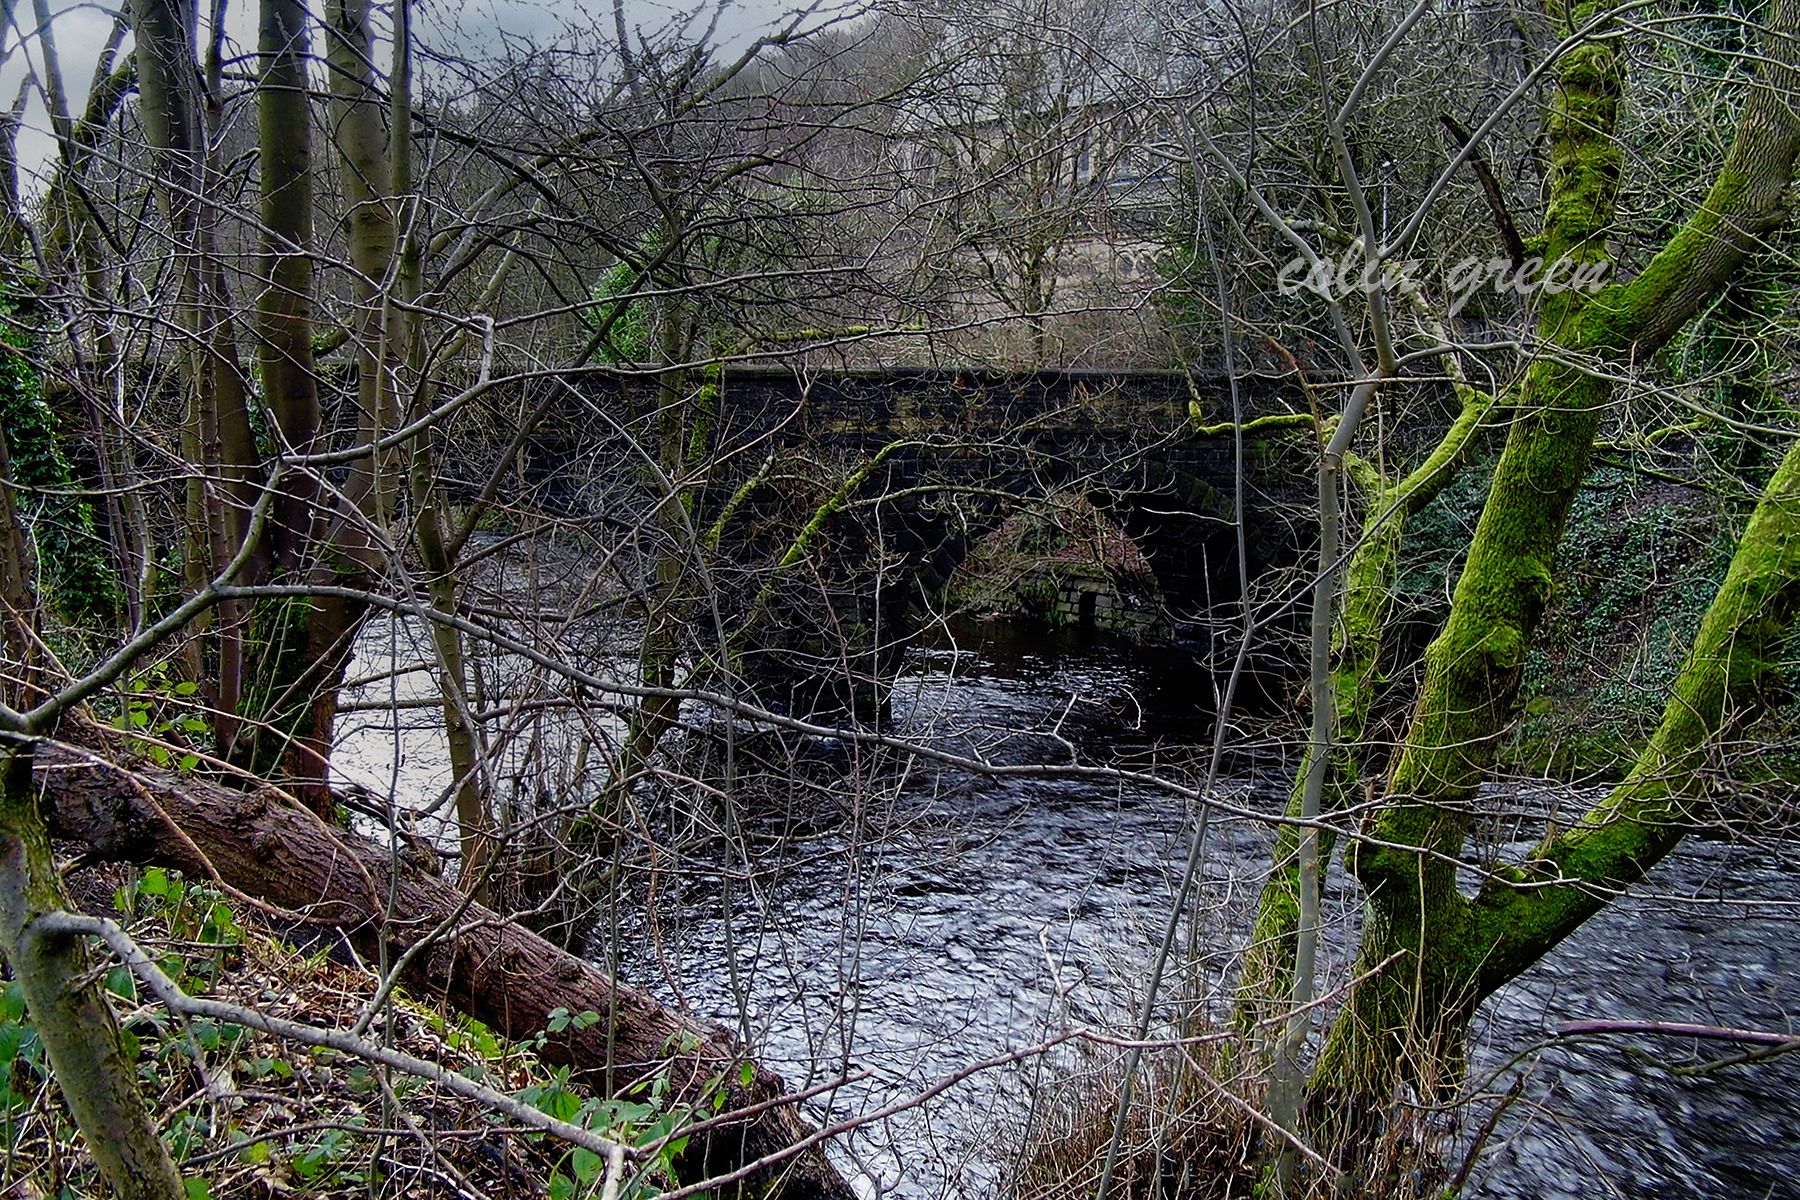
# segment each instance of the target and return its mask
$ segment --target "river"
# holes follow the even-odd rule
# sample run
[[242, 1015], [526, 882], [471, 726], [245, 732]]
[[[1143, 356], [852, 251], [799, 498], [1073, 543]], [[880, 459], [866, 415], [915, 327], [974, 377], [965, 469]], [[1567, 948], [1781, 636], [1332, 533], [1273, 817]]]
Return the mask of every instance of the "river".
[[[1120, 1030], [1170, 905], [1194, 815], [1170, 798], [1093, 782], [977, 778], [874, 758], [853, 745], [810, 749], [812, 790], [746, 800], [737, 815], [751, 862], [713, 838], [713, 856], [687, 852], [638, 886], [614, 947], [622, 976], [746, 1033], [764, 1060], [801, 1088], [852, 1074], [863, 1077], [813, 1106], [812, 1118], [829, 1122], [895, 1105], [986, 1060], [1076, 1026]], [[1797, 867], [1764, 848], [1695, 841], [1482, 1009], [1471, 1066], [1490, 1097], [1524, 1082], [1477, 1159], [1467, 1193], [1487, 1197], [1800, 1197], [1800, 1055], [1693, 1077], [1671, 1073], [1695, 1047], [1616, 1038], [1545, 1046], [1559, 1021], [1592, 1018], [1651, 1019], [1791, 1030], [1800, 958], [1794, 939]], [[971, 625], [913, 651], [894, 700], [895, 733], [979, 748], [1002, 762], [1130, 756], [1191, 770], [1211, 705], [1211, 681], [1177, 653]], [[1054, 1055], [977, 1072], [925, 1102], [864, 1125], [839, 1140], [840, 1160], [867, 1194], [924, 1198], [993, 1196], [1020, 1144], [1035, 1088], [1049, 1071], [1090, 1061], [1066, 1046]], [[1198, 900], [1192, 978], [1216, 995], [1229, 970], [1267, 853], [1267, 830], [1251, 820], [1214, 820]], [[348, 768], [422, 798], [442, 786], [441, 756], [414, 740], [405, 756], [366, 730], [340, 752]], [[1336, 870], [1326, 885], [1327, 936], [1355, 927], [1353, 892]], [[1234, 782], [1220, 793], [1235, 806], [1271, 807], [1280, 789]], [[1327, 954], [1325, 986], [1342, 977], [1342, 955]], [[1476, 1100], [1464, 1127], [1480, 1124], [1487, 1101]]]

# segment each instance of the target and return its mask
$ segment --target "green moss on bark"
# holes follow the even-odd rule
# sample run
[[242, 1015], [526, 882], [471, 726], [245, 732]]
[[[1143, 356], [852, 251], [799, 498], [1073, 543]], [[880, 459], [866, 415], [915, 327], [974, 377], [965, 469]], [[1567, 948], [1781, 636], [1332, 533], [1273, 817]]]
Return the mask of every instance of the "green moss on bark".
[[[1401, 1080], [1425, 1085], [1460, 1045], [1469, 1010], [1494, 972], [1496, 918], [1474, 910], [1455, 892], [1455, 874], [1477, 789], [1493, 758], [1495, 741], [1514, 711], [1523, 665], [1551, 592], [1554, 553], [1612, 387], [1605, 373], [1575, 366], [1588, 354], [1615, 360], [1654, 353], [1733, 277], [1757, 230], [1778, 217], [1800, 147], [1800, 121], [1788, 100], [1795, 88], [1800, 4], [1775, 0], [1756, 86], [1750, 89], [1733, 145], [1707, 201], [1631, 283], [1611, 286], [1591, 300], [1573, 291], [1545, 300], [1538, 337], [1562, 351], [1537, 360], [1512, 402], [1515, 419], [1444, 628], [1427, 653], [1427, 673], [1403, 749], [1387, 782], [1387, 801], [1351, 861], [1369, 896], [1368, 918], [1357, 965], [1366, 974], [1395, 954], [1406, 960], [1391, 979], [1354, 988], [1314, 1079], [1320, 1088], [1365, 1090], [1376, 1100]], [[1620, 158], [1610, 139], [1624, 68], [1612, 41], [1595, 41], [1574, 51], [1562, 62], [1550, 124], [1552, 169], [1544, 238], [1547, 253], [1599, 263], [1617, 189]], [[1721, 673], [1724, 685], [1760, 675], [1750, 657], [1696, 671]], [[1692, 773], [1696, 760], [1663, 753], [1654, 770]], [[1635, 860], [1634, 848], [1612, 844], [1600, 861]], [[1568, 842], [1564, 850], [1579, 857], [1595, 847]], [[1555, 944], [1550, 924], [1534, 941]], [[1397, 987], [1404, 1003], [1383, 997]]]
[[[1398, 484], [1390, 484], [1373, 465], [1352, 456], [1346, 460], [1346, 471], [1364, 492], [1365, 515], [1360, 536], [1345, 572], [1344, 593], [1334, 630], [1331, 689], [1337, 738], [1325, 782], [1322, 815], [1341, 812], [1357, 795], [1362, 768], [1356, 746], [1366, 738], [1369, 715], [1380, 687], [1383, 638], [1394, 597], [1393, 586], [1406, 519], [1424, 507], [1452, 480], [1475, 444], [1475, 435], [1495, 402], [1490, 394], [1459, 385], [1460, 412], [1432, 452]], [[1300, 909], [1300, 827], [1286, 824], [1278, 829], [1272, 869], [1263, 886], [1241, 976], [1234, 1023], [1242, 1034], [1267, 1027], [1281, 1010], [1290, 989]], [[1286, 811], [1289, 818], [1301, 815], [1303, 785], [1311, 764], [1310, 748], [1298, 771]], [[1319, 833], [1319, 860], [1329, 862], [1336, 840], [1328, 830]]]
[[120, 1200], [184, 1200], [183, 1183], [137, 1092], [134, 1072], [124, 1056], [117, 1022], [101, 989], [85, 946], [76, 937], [42, 932], [35, 918], [69, 908], [52, 854], [31, 771], [31, 751], [17, 745], [0, 748], [0, 951], [22, 988], [31, 1020], [48, 1054], [59, 1087], [102, 1177]]
[[[1356, 966], [1371, 979], [1356, 988], [1334, 1025], [1314, 1078], [1315, 1086], [1384, 1096], [1402, 1079], [1434, 1083], [1467, 1022], [1461, 997], [1472, 993], [1464, 904], [1455, 889], [1455, 864], [1470, 821], [1470, 803], [1492, 760], [1496, 740], [1511, 716], [1528, 647], [1550, 599], [1554, 553], [1611, 388], [1608, 379], [1544, 358], [1532, 367], [1509, 405], [1515, 417], [1453, 599], [1450, 617], [1425, 654], [1426, 671], [1407, 736], [1386, 783], [1387, 801], [1372, 822], [1373, 841], [1353, 844], [1348, 861], [1370, 897]], [[1624, 68], [1615, 44], [1602, 40], [1575, 49], [1561, 63], [1551, 118], [1551, 196], [1543, 226], [1547, 253], [1589, 263], [1604, 259], [1604, 232], [1612, 221], [1622, 160], [1612, 138]], [[1546, 300], [1538, 332], [1547, 342], [1567, 339], [1587, 298], [1572, 290]]]
[[1706, 783], [1728, 730], [1741, 726], [1763, 707], [1779, 679], [1780, 653], [1800, 612], [1800, 442], [1794, 443], [1771, 480], [1740, 541], [1724, 581], [1709, 608], [1666, 705], [1662, 721], [1626, 779], [1578, 823], [1537, 850], [1528, 860], [1486, 886], [1470, 910], [1481, 954], [1479, 973], [1482, 995], [1513, 978], [1667, 854], [1709, 809]]

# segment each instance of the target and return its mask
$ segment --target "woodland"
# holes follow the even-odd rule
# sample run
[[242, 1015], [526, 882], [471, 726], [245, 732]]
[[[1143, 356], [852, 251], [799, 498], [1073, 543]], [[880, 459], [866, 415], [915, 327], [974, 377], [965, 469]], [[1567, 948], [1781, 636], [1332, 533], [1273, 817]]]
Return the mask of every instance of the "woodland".
[[[1793, 1195], [1796, 1161], [1728, 1122], [1704, 1148], [1664, 1137], [1686, 1179], [1648, 1178], [1572, 1141], [1503, 1187], [1490, 1170], [1537, 1126], [1585, 1127], [1539, 1093], [1537, 1066], [1582, 1045], [1637, 1089], [1737, 1088], [1800, 1108], [1784, 969], [1720, 957], [1711, 1005], [1615, 1003], [1511, 1045], [1492, 1016], [1573, 963], [1637, 998], [1682, 966], [1647, 913], [1673, 912], [1720, 956], [1792, 942], [1800, 539], [1800, 298], [1791, 202], [1800, 137], [1800, 0], [1274, 0], [1270, 3], [908, 0], [789, 9], [440, 5], [431, 0], [129, 0], [124, 6], [5, 0], [0, 139], [0, 1196], [188, 1200], [232, 1196], [1329, 1197], [1509, 1194], [1566, 1167], [1598, 1195]], [[1046, 823], [1126, 812], [1160, 833], [1080, 841], [1077, 864], [1139, 889], [1095, 918], [1089, 966], [1033, 849]], [[994, 932], [879, 970], [881, 947], [939, 920], [964, 874], [1047, 899], [966, 901], [955, 919], [1022, 921], [1024, 954], [950, 995], [933, 972], [1000, 959]], [[877, 1013], [948, 1017], [964, 1021], [902, 1064]], [[1077, 672], [1119, 660], [1176, 672], [1178, 704]], [[1140, 535], [1143, 514], [1195, 531], [1194, 572]], [[845, 379], [892, 391], [880, 422], [825, 405]], [[1192, 446], [1231, 466], [1217, 487], [1169, 483]], [[1029, 639], [1015, 678], [993, 674], [992, 628]], [[1067, 400], [1007, 428], [1004, 390]], [[1728, 864], [1691, 888], [1666, 872], [1687, 861]], [[1175, 409], [1132, 399], [1152, 383], [1190, 397]], [[1012, 804], [992, 828], [971, 796]]]

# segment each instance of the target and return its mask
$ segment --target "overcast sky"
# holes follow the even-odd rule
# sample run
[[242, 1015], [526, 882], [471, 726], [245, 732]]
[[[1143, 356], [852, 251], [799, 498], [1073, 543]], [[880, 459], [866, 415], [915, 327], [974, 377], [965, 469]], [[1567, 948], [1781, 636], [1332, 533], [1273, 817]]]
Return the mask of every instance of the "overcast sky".
[[[470, 0], [418, 0], [416, 26], [421, 42], [438, 49], [478, 58], [499, 52], [508, 40], [516, 39], [515, 47], [559, 43], [571, 29], [610, 34], [613, 24], [610, 0]], [[78, 116], [100, 51], [108, 38], [118, 8], [88, 0], [50, 0], [55, 44], [73, 109]], [[13, 11], [16, 27], [5, 32], [6, 59], [0, 66], [0, 104], [8, 107], [31, 72], [41, 70], [45, 58], [32, 5], [20, 2]], [[780, 23], [795, 7], [791, 0], [740, 0], [725, 4], [718, 21], [716, 38], [726, 51], [744, 46], [760, 33]], [[55, 154], [41, 96], [32, 95], [17, 142], [23, 192], [35, 193], [34, 181]], [[627, 26], [651, 34], [695, 13], [695, 6], [654, 0], [625, 0]], [[225, 25], [240, 54], [255, 50], [256, 0], [230, 0]], [[690, 33], [697, 36], [707, 25], [705, 12], [687, 22]], [[321, 49], [316, 32], [311, 47], [315, 55]]]

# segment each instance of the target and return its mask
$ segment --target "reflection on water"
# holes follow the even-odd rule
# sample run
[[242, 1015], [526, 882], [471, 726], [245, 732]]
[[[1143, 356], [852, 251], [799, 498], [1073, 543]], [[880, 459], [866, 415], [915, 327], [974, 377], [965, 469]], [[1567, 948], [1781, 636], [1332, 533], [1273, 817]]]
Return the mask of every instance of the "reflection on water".
[[[982, 1059], [1037, 1042], [1068, 1025], [1119, 1025], [1171, 902], [1191, 817], [1176, 800], [1088, 782], [970, 779], [835, 746], [837, 770], [816, 821], [786, 821], [787, 838], [759, 840], [751, 866], [726, 851], [666, 864], [630, 911], [615, 949], [622, 975], [747, 1033], [765, 1060], [797, 1086], [862, 1075], [812, 1115], [832, 1120], [894, 1104]], [[1758, 1067], [1685, 1078], [1617, 1042], [1551, 1047], [1513, 1067], [1527, 1078], [1470, 1179], [1474, 1194], [1501, 1197], [1699, 1197], [1800, 1195], [1798, 1055]], [[1645, 895], [1616, 905], [1484, 1008], [1472, 1065], [1480, 1081], [1564, 1020], [1607, 1016], [1792, 1029], [1789, 1001], [1800, 960], [1791, 935], [1796, 880], [1790, 868], [1724, 844], [1696, 843], [1657, 872]], [[914, 655], [893, 703], [898, 733], [950, 741], [1007, 762], [1131, 753], [1184, 770], [1199, 758], [1212, 704], [1211, 682], [1170, 652], [1009, 636], [978, 628]], [[860, 1128], [841, 1147], [868, 1189], [912, 1197], [988, 1196], [1016, 1148], [1040, 1061], [978, 1073], [925, 1103]], [[1215, 983], [1228, 971], [1266, 855], [1267, 836], [1254, 822], [1215, 822], [1199, 910], [1199, 975]], [[1325, 915], [1338, 930], [1354, 925], [1354, 896], [1334, 872]], [[1234, 803], [1268, 806], [1276, 799], [1243, 785], [1228, 789]], [[1690, 1047], [1643, 1044], [1639, 1051], [1681, 1057]], [[365, 743], [356, 756], [366, 770], [380, 750]], [[1510, 1087], [1511, 1074], [1486, 1084], [1496, 1095]], [[737, 814], [755, 832], [759, 813]]]

